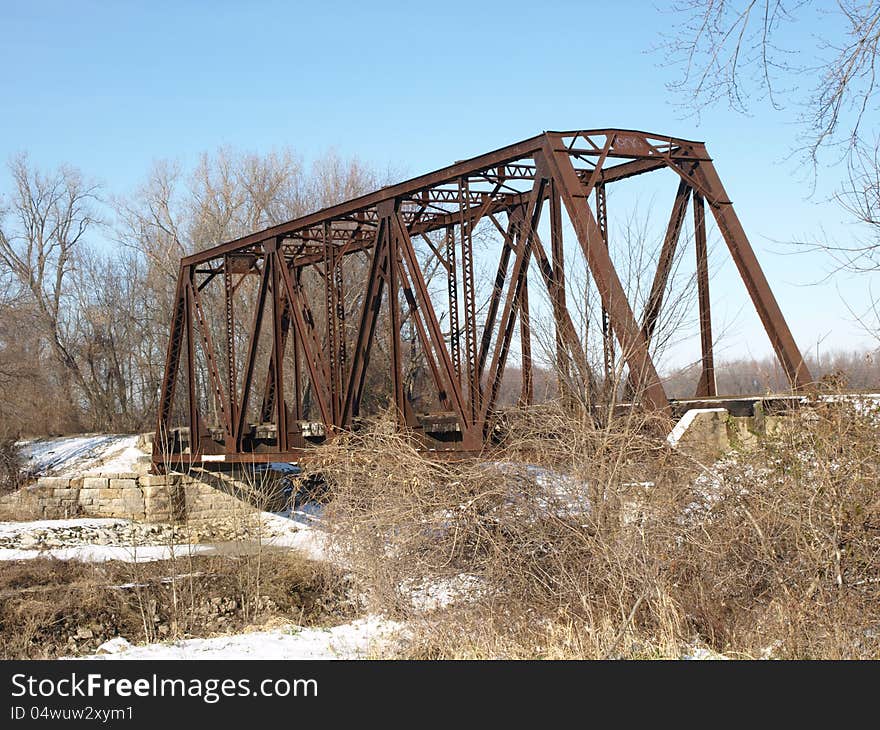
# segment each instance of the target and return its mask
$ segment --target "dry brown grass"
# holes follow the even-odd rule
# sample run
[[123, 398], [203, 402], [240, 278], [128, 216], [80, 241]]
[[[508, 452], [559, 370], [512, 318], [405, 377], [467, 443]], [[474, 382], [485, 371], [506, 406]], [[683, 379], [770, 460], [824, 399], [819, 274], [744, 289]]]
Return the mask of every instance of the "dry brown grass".
[[0, 576], [0, 658], [44, 658], [93, 652], [102, 641], [121, 635], [133, 643], [229, 632], [277, 618], [303, 625], [334, 623], [355, 614], [343, 578], [325, 565], [308, 561], [288, 552], [266, 550], [262, 556], [263, 577], [258, 602], [241, 595], [240, 570], [236, 556], [191, 558], [191, 573], [182, 576], [180, 561], [159, 561], [137, 565], [137, 584], [132, 585], [132, 565], [113, 561], [97, 564], [39, 558], [4, 563]]
[[[813, 403], [798, 413], [778, 434], [708, 470], [669, 448], [653, 423], [634, 414], [600, 429], [586, 413], [551, 404], [521, 412], [510, 419], [507, 446], [489, 460], [437, 461], [420, 454], [385, 421], [365, 433], [343, 437], [324, 447], [314, 469], [325, 477], [334, 497], [328, 509], [337, 547], [375, 609], [408, 618], [415, 634], [411, 657], [675, 657], [695, 644], [734, 656], [823, 657], [876, 657], [880, 652], [880, 499], [877, 476], [880, 461], [877, 416], [858, 403]], [[426, 608], [412, 597], [447, 592], [454, 599], [449, 605]]]
[[746, 451], [703, 482], [674, 570], [693, 629], [709, 644], [719, 649], [753, 656], [764, 652], [787, 658], [877, 658], [880, 654], [880, 410], [872, 400], [818, 399], [783, 422], [779, 432]]

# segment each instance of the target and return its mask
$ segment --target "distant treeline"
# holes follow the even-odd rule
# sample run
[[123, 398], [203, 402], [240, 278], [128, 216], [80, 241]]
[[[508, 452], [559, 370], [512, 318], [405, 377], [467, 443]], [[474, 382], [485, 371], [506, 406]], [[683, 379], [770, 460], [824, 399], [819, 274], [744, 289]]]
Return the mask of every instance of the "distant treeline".
[[[716, 365], [716, 381], [719, 394], [755, 394], [788, 392], [790, 388], [787, 378], [777, 360], [773, 356], [760, 359], [745, 359], [723, 362]], [[821, 355], [819, 361], [813, 356], [806, 355], [805, 360], [814, 379], [834, 377], [841, 387], [854, 390], [880, 390], [880, 352], [876, 351], [836, 351]], [[680, 398], [693, 396], [699, 374], [699, 364], [673, 372], [666, 380], [665, 385], [670, 397]]]

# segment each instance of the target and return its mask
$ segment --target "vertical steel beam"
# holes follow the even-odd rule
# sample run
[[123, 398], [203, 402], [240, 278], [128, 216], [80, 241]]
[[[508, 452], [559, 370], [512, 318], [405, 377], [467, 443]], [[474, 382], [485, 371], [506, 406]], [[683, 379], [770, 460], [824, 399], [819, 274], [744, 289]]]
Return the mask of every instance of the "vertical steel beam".
[[[292, 356], [294, 371], [294, 392], [293, 419], [298, 422], [302, 420], [305, 416], [303, 406], [303, 397], [302, 376], [300, 348], [298, 338], [294, 337], [292, 340]], [[299, 271], [295, 270], [294, 276], [299, 276]]]
[[337, 335], [337, 351], [336, 355], [337, 367], [334, 398], [335, 402], [336, 424], [340, 423], [341, 419], [343, 396], [343, 385], [346, 363], [346, 335], [344, 274], [343, 270], [344, 258], [340, 255], [334, 255], [333, 280], [332, 284], [334, 289], [336, 327]]
[[186, 269], [186, 287], [184, 291], [185, 309], [185, 324], [187, 347], [188, 402], [189, 412], [189, 423], [190, 455], [195, 456], [201, 453], [201, 437], [195, 372], [196, 372], [192, 301], [189, 293], [192, 289], [192, 285], [194, 274], [194, 266]]
[[230, 420], [233, 425], [233, 433], [231, 433], [231, 446], [235, 443], [234, 425], [237, 417], [237, 368], [235, 348], [235, 329], [234, 290], [228, 254], [223, 260], [224, 303], [225, 307], [225, 337], [227, 368], [227, 391], [229, 395], [229, 410]]
[[556, 364], [559, 395], [563, 396], [571, 375], [562, 324], [563, 310], [567, 309], [566, 304], [564, 246], [561, 201], [556, 182], [551, 179], [550, 188], [550, 227], [551, 261], [552, 276], [559, 286], [558, 296], [552, 298], [556, 350]]
[[[603, 303], [601, 309], [601, 324], [603, 340], [603, 360], [605, 383], [606, 390], [611, 386], [615, 371], [615, 356], [612, 326], [610, 316], [607, 308]], [[605, 184], [597, 184], [595, 188], [596, 206], [596, 218], [604, 247], [609, 250], [609, 236], [607, 216], [607, 205]]]
[[323, 262], [323, 279], [325, 312], [326, 348], [328, 362], [331, 418], [334, 424], [338, 424], [339, 419], [340, 365], [339, 359], [340, 339], [340, 334], [345, 335], [339, 332], [338, 311], [339, 303], [337, 299], [336, 274], [337, 263], [335, 247], [330, 239], [330, 222], [325, 222], [322, 228], [323, 232], [323, 244], [322, 248]]
[[242, 386], [236, 431], [236, 444], [238, 453], [244, 451], [243, 446], [247, 416], [247, 410], [256, 362], [256, 358], [271, 273], [272, 262], [270, 257], [264, 248], [263, 267], [258, 288], [256, 307], [255, 306]]
[[469, 205], [466, 201], [470, 199], [469, 183], [467, 177], [461, 177], [459, 181], [460, 213], [460, 230], [462, 280], [464, 312], [465, 348], [469, 404], [472, 424], [476, 422], [481, 409], [482, 391], [481, 379], [478, 370], [476, 336], [476, 313], [472, 227], [474, 223], [467, 213]]
[[521, 405], [527, 406], [532, 405], [534, 398], [534, 390], [532, 366], [531, 337], [529, 302], [528, 293], [528, 274], [522, 281], [519, 303], [520, 332], [521, 346], [521, 375], [522, 379], [520, 401]]
[[402, 352], [400, 336], [401, 323], [399, 310], [398, 241], [398, 236], [392, 228], [392, 218], [397, 212], [397, 201], [388, 201], [378, 207], [378, 215], [385, 221], [385, 225], [389, 232], [386, 241], [388, 263], [386, 272], [389, 319], [389, 349], [391, 357], [390, 366], [393, 398], [397, 411], [398, 424], [402, 426], [407, 426], [407, 401], [402, 370]]
[[452, 362], [459, 382], [461, 382], [460, 330], [458, 306], [458, 289], [457, 285], [458, 275], [456, 261], [456, 244], [454, 226], [447, 226], [445, 230], [445, 245], [447, 276], [447, 285], [450, 331], [449, 339]]
[[716, 393], [710, 301], [707, 247], [704, 201], [701, 195], [695, 192], [693, 198], [696, 259], [696, 273], [698, 292], [699, 316], [702, 363], [700, 376], [695, 395], [697, 397], [714, 397]]
[[268, 246], [273, 262], [271, 269], [271, 274], [273, 341], [271, 374], [273, 382], [273, 386], [276, 433], [276, 446], [279, 451], [283, 452], [288, 450], [288, 435], [286, 403], [284, 395], [284, 356], [286, 340], [286, 328], [284, 320], [283, 308], [284, 298], [282, 293], [280, 269], [284, 267], [283, 259], [278, 251], [278, 243], [277, 239], [270, 242]]

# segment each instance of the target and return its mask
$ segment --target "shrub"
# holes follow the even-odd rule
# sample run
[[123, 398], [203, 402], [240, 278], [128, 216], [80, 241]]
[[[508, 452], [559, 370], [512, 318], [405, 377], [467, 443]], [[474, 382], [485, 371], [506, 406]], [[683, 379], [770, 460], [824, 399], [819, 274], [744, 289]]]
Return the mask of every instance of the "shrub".
[[19, 489], [25, 481], [24, 464], [20, 451], [16, 445], [15, 439], [11, 438], [0, 439], [0, 494], [8, 493]]
[[418, 451], [387, 422], [323, 446], [312, 469], [323, 474], [334, 498], [327, 508], [336, 546], [376, 610], [407, 617], [414, 629], [413, 657], [633, 657], [678, 656], [696, 644], [733, 656], [824, 657], [875, 657], [880, 655], [880, 498], [877, 487], [880, 464], [880, 414], [872, 403], [826, 398], [808, 404], [752, 450], [730, 454], [708, 470], [668, 447], [655, 421], [632, 414], [599, 428], [585, 411], [552, 404], [520, 411], [509, 419], [507, 445], [487, 459], [439, 460]]

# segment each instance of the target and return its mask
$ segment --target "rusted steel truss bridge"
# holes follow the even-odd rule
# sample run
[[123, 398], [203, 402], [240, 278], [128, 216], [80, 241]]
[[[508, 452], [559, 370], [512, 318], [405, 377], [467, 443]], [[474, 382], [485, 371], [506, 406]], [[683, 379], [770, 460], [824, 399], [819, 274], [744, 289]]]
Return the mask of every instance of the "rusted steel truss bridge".
[[[652, 358], [651, 344], [689, 207], [692, 216], [702, 368], [695, 397], [716, 397], [705, 212], [710, 211], [792, 388], [798, 391], [812, 382], [800, 352], [703, 143], [631, 130], [606, 129], [546, 133], [182, 258], [174, 300], [164, 377], [161, 388], [154, 462], [158, 466], [228, 462], [286, 462], [304, 459], [312, 446], [358, 424], [366, 391], [384, 382], [401, 427], [411, 429], [423, 447], [442, 453], [478, 452], [488, 443], [503, 377], [513, 348], [521, 380], [521, 402], [529, 404], [534, 396], [530, 292], [543, 286], [552, 311], [558, 381], [588, 389], [608, 378], [617, 361], [626, 368], [630, 400], [649, 410], [669, 410], [671, 406]], [[606, 192], [610, 184], [663, 169], [674, 171], [678, 184], [647, 301], [637, 316], [609, 252]], [[602, 365], [593, 373], [575, 317], [579, 304], [566, 280], [566, 250], [580, 254], [601, 301]], [[477, 225], [490, 226], [502, 241], [487, 296], [479, 296], [475, 259]], [[415, 399], [407, 369], [414, 350], [423, 373], [423, 393]], [[369, 376], [371, 359], [385, 380]]]

